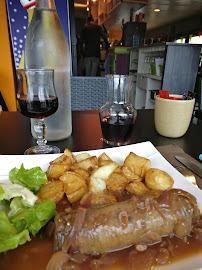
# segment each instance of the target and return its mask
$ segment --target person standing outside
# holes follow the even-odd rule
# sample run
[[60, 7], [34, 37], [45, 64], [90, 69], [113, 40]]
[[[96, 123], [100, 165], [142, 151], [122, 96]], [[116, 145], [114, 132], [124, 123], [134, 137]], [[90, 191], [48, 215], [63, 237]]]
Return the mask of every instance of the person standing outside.
[[95, 24], [92, 15], [90, 15], [87, 20], [87, 24], [84, 27], [81, 32], [80, 38], [81, 52], [85, 59], [85, 62], [86, 76], [96, 76], [99, 62], [100, 58], [100, 38], [103, 38], [105, 43], [106, 49], [107, 50], [108, 49], [108, 45], [107, 36], [104, 31], [102, 27], [99, 25]]

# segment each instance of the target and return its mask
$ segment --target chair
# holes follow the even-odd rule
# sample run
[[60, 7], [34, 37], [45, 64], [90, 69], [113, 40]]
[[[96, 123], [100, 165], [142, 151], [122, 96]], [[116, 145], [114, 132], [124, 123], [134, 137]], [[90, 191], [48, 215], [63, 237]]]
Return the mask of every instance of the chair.
[[106, 78], [104, 77], [78, 77], [74, 76], [76, 77], [71, 77], [71, 103], [72, 111], [81, 110], [83, 111], [88, 110], [98, 110], [101, 106], [105, 104], [107, 100], [107, 91]]

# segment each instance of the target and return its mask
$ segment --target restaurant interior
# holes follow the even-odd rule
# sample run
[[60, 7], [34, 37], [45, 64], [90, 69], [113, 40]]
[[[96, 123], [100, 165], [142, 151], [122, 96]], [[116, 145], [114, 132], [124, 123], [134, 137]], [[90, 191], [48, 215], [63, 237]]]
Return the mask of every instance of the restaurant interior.
[[[173, 0], [157, 1], [153, 0], [145, 1], [105, 1], [101, 0], [95, 1], [75, 0], [73, 10], [74, 17], [72, 21], [74, 37], [71, 41], [75, 57], [72, 58], [72, 69], [73, 75], [71, 83], [73, 89], [79, 85], [81, 90], [78, 94], [83, 96], [83, 90], [87, 96], [93, 95], [94, 89], [97, 89], [96, 94], [103, 91], [103, 84], [106, 89], [106, 82], [104, 76], [109, 73], [112, 74], [134, 74], [134, 79], [131, 100], [136, 109], [154, 109], [154, 99], [151, 95], [155, 96], [159, 89], [169, 90], [174, 94], [183, 94], [188, 91], [196, 93], [196, 110], [201, 109], [201, 81], [202, 65], [201, 61], [202, 57], [201, 17], [202, 5], [201, 1], [177, 1]], [[84, 58], [80, 55], [79, 46], [80, 34], [89, 14], [93, 16], [94, 22], [102, 26], [108, 37], [109, 47], [107, 51], [101, 38], [101, 55], [96, 78], [85, 77]], [[150, 60], [146, 59], [149, 55], [153, 58], [160, 58], [162, 62], [162, 67], [161, 74], [157, 75]], [[89, 104], [91, 109], [98, 108], [107, 100], [102, 96], [99, 95], [99, 104]], [[81, 105], [77, 103], [75, 109], [85, 109], [86, 99]], [[137, 31], [140, 40], [138, 46], [133, 42]], [[142, 84], [145, 79], [150, 84], [146, 88]], [[200, 117], [197, 113], [197, 122], [201, 122]], [[178, 79], [175, 78], [175, 74], [178, 74]], [[175, 44], [175, 48], [171, 46]], [[72, 103], [74, 107], [74, 99]], [[175, 56], [175, 59], [171, 60]]]
[[[126, 44], [132, 47], [134, 44], [131, 42], [124, 41], [125, 35], [129, 38], [129, 35], [133, 35], [135, 30], [129, 30], [130, 27], [129, 22], [139, 22], [140, 28], [143, 21], [146, 25], [146, 31], [144, 30], [142, 35], [144, 40], [141, 45], [150, 45], [155, 43], [170, 42], [175, 42], [178, 40], [184, 42], [194, 42], [192, 37], [200, 35], [201, 29], [201, 1], [175, 1], [171, 0], [167, 1], [105, 1], [101, 0], [97, 1], [76, 0], [74, 6], [76, 37], [79, 37], [82, 28], [86, 21], [87, 16], [92, 15], [96, 24], [102, 25], [107, 32], [108, 36], [108, 41], [112, 50], [113, 47], [119, 45], [124, 46]], [[101, 48], [100, 70], [97, 75], [99, 76], [103, 76], [103, 63], [106, 59], [106, 53], [103, 45]], [[77, 69], [74, 74], [81, 75], [77, 65]], [[139, 13], [141, 17], [138, 19]], [[136, 28], [134, 24], [132, 28]], [[200, 38], [198, 42], [201, 43]]]
[[[201, 18], [202, 4], [200, 0], [190, 1], [172, 0], [156, 1], [152, 0], [132, 1], [119, 1], [115, 0], [107, 1], [99, 0], [95, 1], [91, 0], [69, 0], [69, 14], [71, 41], [72, 69], [71, 85], [73, 90], [76, 88], [85, 88], [90, 81], [91, 88], [97, 88], [97, 92], [102, 91], [99, 87], [103, 87], [104, 77], [107, 71], [111, 74], [129, 74], [134, 73], [136, 79], [136, 74], [140, 72], [136, 64], [136, 68], [132, 58], [141, 47], [147, 48], [169, 42], [180, 44], [185, 43], [191, 44], [196, 43], [202, 44], [201, 30], [202, 28]], [[87, 18], [90, 14], [94, 17], [94, 22], [102, 26], [108, 37], [109, 48], [107, 52], [101, 39], [101, 55], [96, 78], [88, 78], [88, 83], [85, 75], [84, 60], [79, 54], [78, 45], [81, 31], [86, 22]], [[1, 73], [1, 77], [6, 79], [0, 81], [1, 99], [1, 105], [4, 110], [16, 110], [16, 102], [14, 92], [14, 62], [11, 42], [9, 34], [8, 14], [6, 12], [6, 1], [1, 1], [1, 21], [2, 25], [0, 34], [2, 38], [0, 52], [2, 61], [0, 67]], [[190, 91], [200, 91], [201, 65], [201, 50], [199, 54], [200, 59], [191, 72], [192, 74], [192, 85]], [[139, 45], [134, 46], [134, 40], [135, 26], [139, 25], [139, 29], [141, 37]], [[73, 110], [79, 109], [83, 109], [83, 104], [79, 107], [75, 105], [73, 99]], [[119, 57], [123, 59], [124, 63], [116, 64]], [[145, 57], [145, 53], [134, 56], [136, 60], [139, 56]], [[138, 100], [139, 106], [136, 108], [145, 108], [144, 104], [140, 104]], [[136, 90], [134, 89], [133, 102], [135, 105], [135, 94]], [[157, 88], [162, 88], [162, 79]], [[88, 108], [92, 109], [96, 107], [93, 105]], [[110, 56], [112, 60], [108, 61], [109, 57], [106, 56]], [[165, 45], [164, 51], [168, 49]], [[166, 59], [165, 53], [162, 57]], [[188, 57], [185, 55], [180, 59]], [[151, 72], [150, 67], [147, 73]], [[166, 76], [164, 72], [162, 78]], [[190, 62], [191, 58], [186, 60]], [[9, 89], [9, 95], [7, 90], [4, 89]], [[122, 67], [119, 71], [120, 65]]]
[[[49, 29], [58, 24], [57, 32], [62, 31], [64, 49], [62, 53], [55, 41], [57, 35], [50, 35], [53, 41], [55, 56], [49, 46], [50, 40], [42, 35], [43, 45], [39, 59], [48, 60], [43, 67], [34, 67], [24, 68], [23, 45], [28, 38], [26, 25], [13, 29], [17, 32], [24, 31], [18, 44], [11, 29], [15, 24], [15, 19], [8, 16], [10, 6], [14, 16], [17, 9], [14, 5], [33, 0], [0, 0], [0, 219], [0, 270], [71, 270], [116, 270], [147, 270], [151, 269], [174, 270], [200, 270], [202, 250], [202, 50], [202, 0], [43, 0], [39, 2], [49, 4], [55, 2], [58, 14], [56, 14], [54, 5], [37, 9], [52, 16], [49, 24], [44, 20]], [[102, 38], [100, 42], [100, 58], [96, 76], [85, 76], [84, 60], [79, 51], [79, 43], [81, 32], [91, 14], [95, 23], [100, 25], [107, 36], [109, 48], [105, 48]], [[64, 15], [61, 24], [66, 26], [64, 32], [58, 19], [60, 13]], [[20, 17], [28, 22], [27, 9]], [[38, 55], [36, 51], [30, 54], [35, 61]], [[47, 66], [47, 62], [51, 59], [52, 66]], [[68, 30], [69, 40], [65, 31]]]

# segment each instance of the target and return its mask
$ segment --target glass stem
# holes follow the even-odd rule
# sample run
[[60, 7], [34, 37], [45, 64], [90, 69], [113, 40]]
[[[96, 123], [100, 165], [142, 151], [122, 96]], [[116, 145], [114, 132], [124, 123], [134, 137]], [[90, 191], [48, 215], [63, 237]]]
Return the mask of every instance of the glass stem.
[[44, 122], [44, 121], [43, 117], [42, 119], [36, 119], [36, 122], [34, 126], [34, 129], [37, 135], [37, 142], [38, 146], [45, 146], [47, 142], [46, 138], [45, 140], [46, 130], [47, 128]]

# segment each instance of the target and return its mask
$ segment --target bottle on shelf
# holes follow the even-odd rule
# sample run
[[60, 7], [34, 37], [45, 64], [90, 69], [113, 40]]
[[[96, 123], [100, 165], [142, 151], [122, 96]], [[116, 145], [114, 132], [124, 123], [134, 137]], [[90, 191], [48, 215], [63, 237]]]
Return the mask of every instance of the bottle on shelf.
[[[48, 141], [55, 141], [64, 139], [70, 136], [72, 132], [71, 102], [70, 77], [70, 53], [67, 38], [60, 22], [56, 9], [54, 0], [38, 0], [33, 15], [32, 19], [27, 32], [25, 47], [25, 68], [30, 69], [37, 69], [41, 68], [54, 70], [54, 77], [55, 87], [58, 97], [59, 106], [56, 113], [46, 118], [45, 122], [47, 126], [47, 134], [46, 136]], [[31, 123], [31, 129], [33, 137], [37, 138], [33, 127], [35, 122], [32, 118]]]

